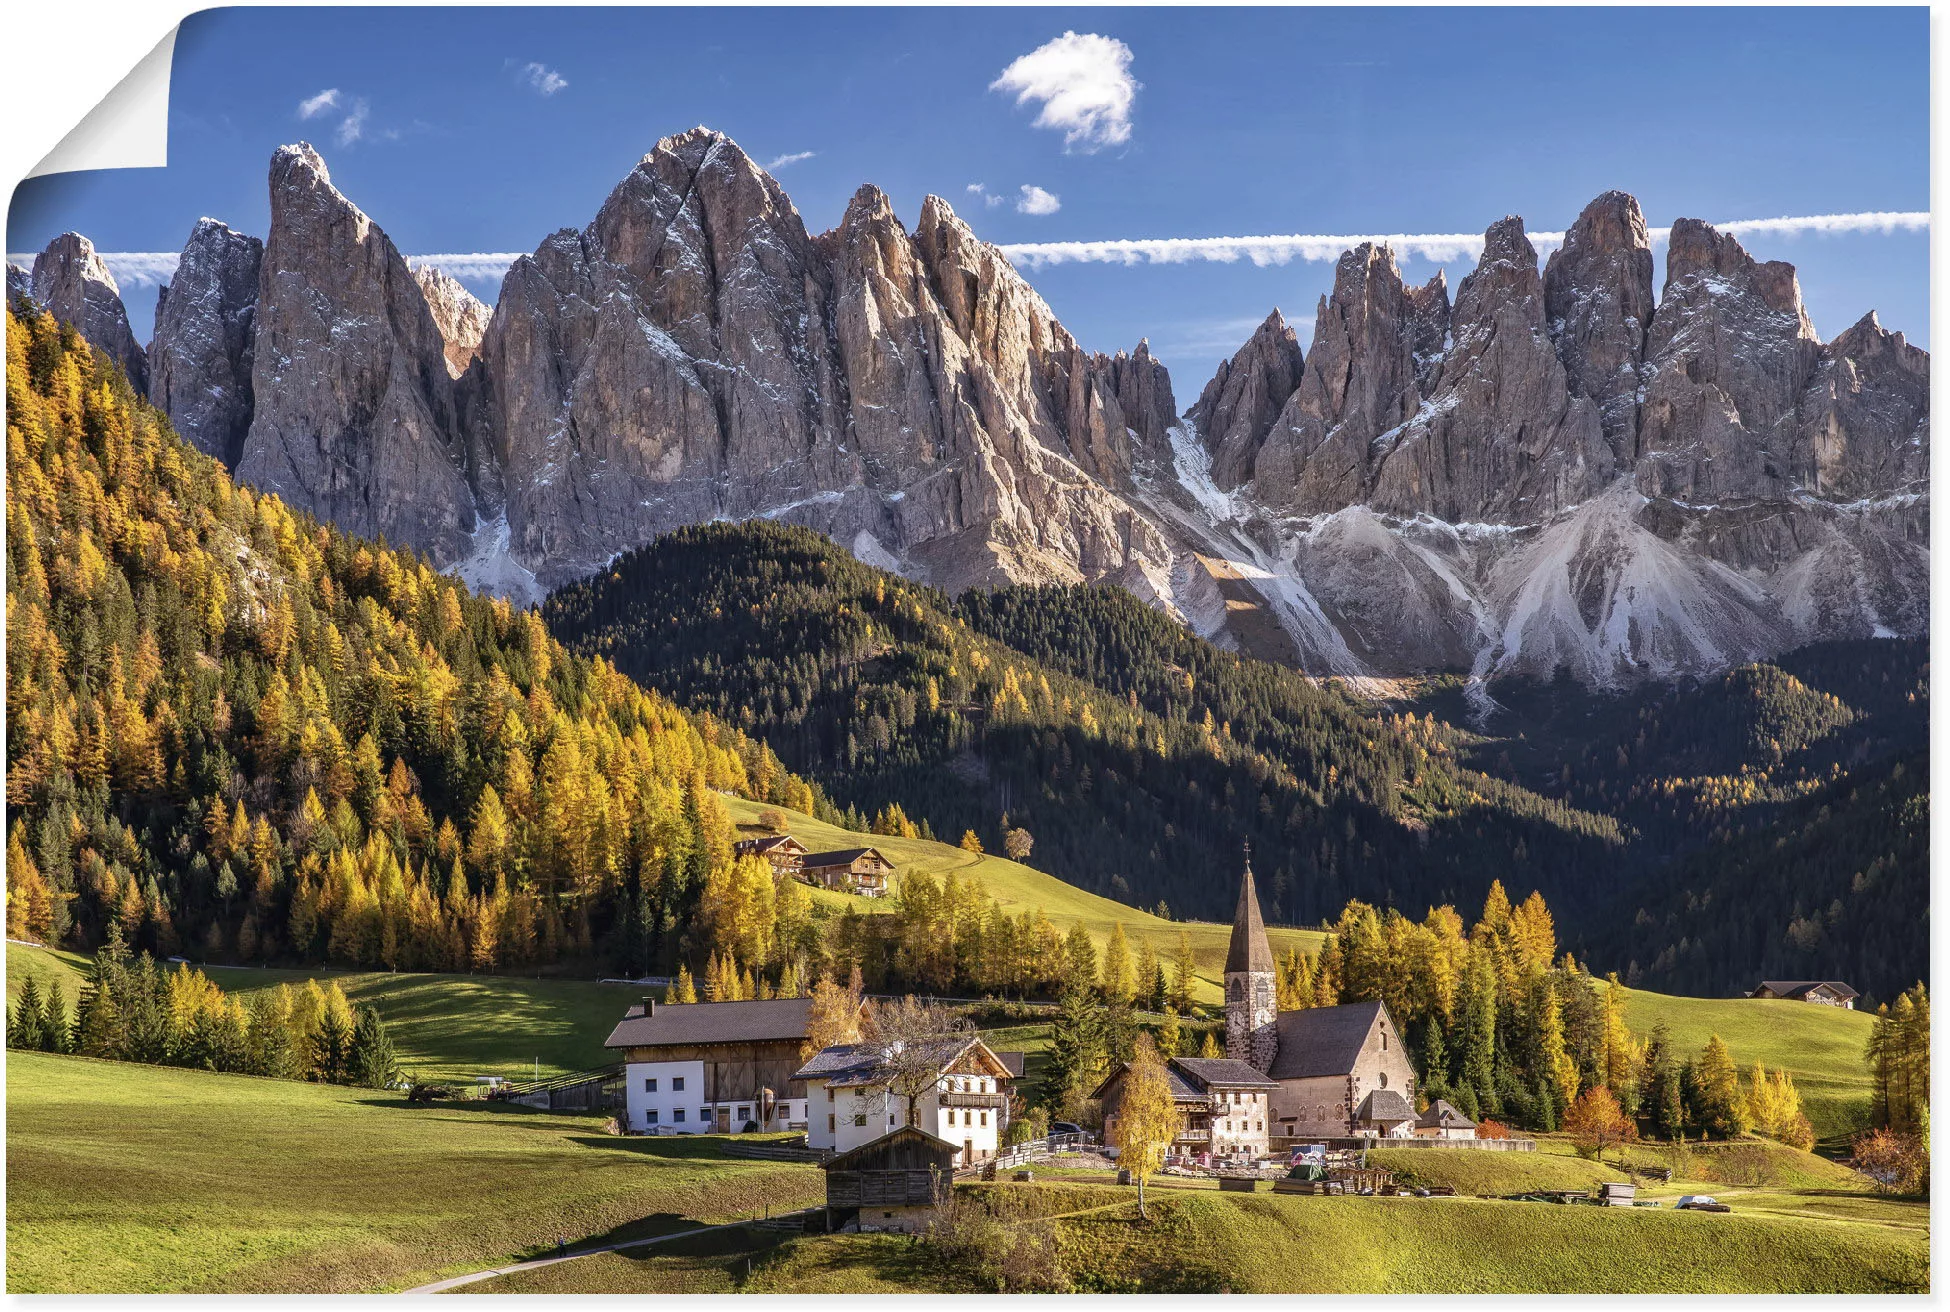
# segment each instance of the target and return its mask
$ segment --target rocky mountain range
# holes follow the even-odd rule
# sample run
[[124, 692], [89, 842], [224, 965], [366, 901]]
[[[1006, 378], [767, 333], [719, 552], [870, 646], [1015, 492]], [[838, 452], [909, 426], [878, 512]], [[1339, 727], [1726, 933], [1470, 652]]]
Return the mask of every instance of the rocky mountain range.
[[1754, 261], [1733, 238], [1691, 219], [1675, 223], [1657, 296], [1651, 240], [1636, 201], [1616, 191], [1593, 200], [1542, 266], [1517, 217], [1490, 226], [1478, 266], [1458, 285], [1406, 286], [1388, 249], [1364, 244], [1342, 256], [1306, 349], [1276, 310], [1183, 411], [1146, 344], [1111, 356], [1083, 350], [1009, 261], [932, 196], [909, 231], [877, 188], [861, 187], [836, 229], [813, 235], [775, 181], [723, 135], [701, 128], [659, 141], [582, 229], [562, 228], [511, 267], [491, 311], [445, 274], [410, 267], [381, 229], [338, 190], [310, 145], [282, 147], [271, 162], [271, 228], [264, 243], [206, 219], [191, 234], [146, 354], [136, 349], [111, 278], [84, 238], [63, 235], [20, 277], [34, 296], [120, 360], [189, 438], [251, 482], [350, 529], [410, 544], [476, 583], [528, 601], [681, 524], [765, 516], [817, 527], [865, 559], [952, 590], [1017, 581], [1115, 581], [1217, 641], [1374, 686], [1420, 671], [1544, 675], [1560, 669], [1596, 688], [1712, 670], [1821, 639], [1924, 632], [1927, 626], [1928, 356], [1868, 316], [1827, 343], [1813, 331], [1790, 265]]

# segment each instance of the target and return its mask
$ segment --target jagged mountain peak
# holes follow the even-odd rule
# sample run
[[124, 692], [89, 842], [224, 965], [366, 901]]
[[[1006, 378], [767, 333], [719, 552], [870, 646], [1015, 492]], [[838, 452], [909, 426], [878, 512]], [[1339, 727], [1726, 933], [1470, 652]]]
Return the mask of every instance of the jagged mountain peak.
[[[318, 513], [419, 546], [476, 582], [530, 598], [684, 523], [765, 517], [812, 525], [864, 558], [951, 589], [1011, 581], [1114, 580], [1228, 642], [1352, 678], [1438, 669], [1542, 674], [1555, 665], [1597, 684], [1661, 676], [1815, 637], [1915, 631], [1926, 621], [1928, 357], [1869, 316], [1824, 348], [1806, 325], [1790, 266], [1756, 263], [1727, 235], [1682, 222], [1664, 296], [1655, 306], [1645, 216], [1623, 191], [1594, 197], [1543, 268], [1520, 218], [1498, 220], [1454, 295], [1442, 273], [1409, 287], [1385, 242], [1343, 252], [1306, 349], [1275, 307], [1179, 417], [1168, 373], [1149, 348], [1086, 352], [1024, 276], [939, 195], [927, 196], [910, 231], [878, 186], [861, 186], [832, 230], [812, 237], [778, 183], [722, 133], [702, 128], [664, 138], [618, 183], [586, 227], [559, 229], [511, 267], [492, 315], [427, 271], [409, 272], [383, 233], [333, 188], [316, 150], [287, 146], [273, 159], [273, 224], [250, 309], [256, 408], [240, 473]], [[201, 332], [187, 319], [157, 339], [214, 380], [241, 352], [187, 350]]]
[[321, 153], [309, 141], [299, 141], [279, 146], [274, 152], [271, 164], [271, 175], [274, 185], [289, 174], [292, 169], [304, 169], [316, 175], [319, 180], [329, 185], [331, 181], [328, 167]]
[[1709, 277], [1750, 287], [1770, 310], [1797, 318], [1802, 336], [1814, 341], [1817, 336], [1804, 308], [1794, 265], [1784, 261], [1756, 261], [1732, 234], [1724, 233], [1703, 221], [1681, 217], [1674, 223], [1668, 239], [1667, 272], [1664, 296], [1672, 295], [1677, 285]]
[[137, 390], [147, 389], [147, 361], [133, 334], [116, 280], [88, 237], [72, 231], [57, 235], [34, 260], [29, 280], [34, 298], [60, 321], [67, 323], [123, 366]]

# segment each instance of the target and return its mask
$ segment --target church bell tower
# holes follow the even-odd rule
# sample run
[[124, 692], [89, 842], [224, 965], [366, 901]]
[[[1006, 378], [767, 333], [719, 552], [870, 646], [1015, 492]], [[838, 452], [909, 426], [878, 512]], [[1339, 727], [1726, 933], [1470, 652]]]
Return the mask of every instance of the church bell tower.
[[1262, 1072], [1270, 1070], [1278, 1047], [1275, 967], [1260, 911], [1248, 850], [1241, 891], [1225, 969], [1227, 1057], [1246, 1061]]

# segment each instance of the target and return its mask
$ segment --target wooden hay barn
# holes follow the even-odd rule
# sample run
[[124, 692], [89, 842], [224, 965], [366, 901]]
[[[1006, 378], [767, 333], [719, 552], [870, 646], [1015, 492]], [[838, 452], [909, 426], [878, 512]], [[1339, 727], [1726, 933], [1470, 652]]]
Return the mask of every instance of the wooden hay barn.
[[926, 1229], [951, 1193], [956, 1147], [909, 1124], [825, 1162], [827, 1229], [837, 1230], [852, 1226], [862, 1231], [916, 1232]]

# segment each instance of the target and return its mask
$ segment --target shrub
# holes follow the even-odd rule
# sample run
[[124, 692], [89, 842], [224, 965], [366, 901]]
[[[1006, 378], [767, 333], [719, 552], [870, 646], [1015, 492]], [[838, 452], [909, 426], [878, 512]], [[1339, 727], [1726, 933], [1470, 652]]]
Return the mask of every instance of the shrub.
[[1850, 1164], [1876, 1182], [1879, 1191], [1894, 1194], [1929, 1194], [1929, 1164], [1927, 1147], [1919, 1136], [1890, 1129], [1876, 1129], [1861, 1134], [1854, 1141]]
[[1488, 1118], [1484, 1118], [1477, 1123], [1477, 1135], [1478, 1139], [1497, 1140], [1509, 1140], [1512, 1136], [1510, 1128], [1501, 1122]]
[[982, 1201], [959, 1193], [943, 1208], [923, 1240], [941, 1262], [963, 1274], [981, 1290], [999, 1293], [1068, 1292], [1072, 1285], [1047, 1224], [1001, 1219]]
[[758, 825], [772, 835], [786, 834], [789, 826], [786, 816], [779, 809], [767, 808], [759, 812]]

